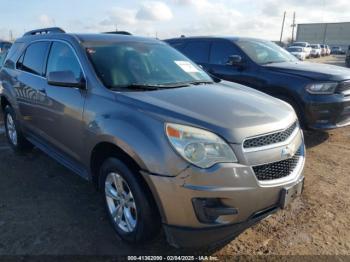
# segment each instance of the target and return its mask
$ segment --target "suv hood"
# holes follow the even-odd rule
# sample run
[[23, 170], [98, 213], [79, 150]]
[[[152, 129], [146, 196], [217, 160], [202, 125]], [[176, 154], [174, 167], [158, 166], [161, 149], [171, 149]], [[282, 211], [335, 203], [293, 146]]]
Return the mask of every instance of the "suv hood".
[[250, 88], [237, 84], [222, 81], [221, 83], [215, 84], [209, 84], [179, 88], [140, 92], [125, 92], [116, 97], [119, 101], [129, 103], [140, 110], [153, 116], [161, 119], [165, 122], [170, 122], [189, 125], [209, 130], [221, 136], [231, 143], [241, 143], [245, 138], [276, 131], [287, 127], [295, 121], [296, 117], [293, 109], [287, 103]]
[[298, 61], [296, 62], [292, 62], [274, 63], [263, 66], [268, 69], [304, 77], [314, 80], [319, 81], [341, 81], [350, 79], [350, 70], [343, 67], [325, 64], [305, 62]]

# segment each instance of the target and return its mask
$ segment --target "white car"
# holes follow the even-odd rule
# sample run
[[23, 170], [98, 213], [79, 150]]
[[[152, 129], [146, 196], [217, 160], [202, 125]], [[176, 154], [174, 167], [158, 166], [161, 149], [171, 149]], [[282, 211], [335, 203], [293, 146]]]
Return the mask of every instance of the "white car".
[[311, 45], [312, 49], [310, 54], [311, 56], [312, 57], [321, 57], [322, 53], [322, 52], [320, 44], [313, 44]]
[[306, 53], [304, 52], [304, 48], [302, 47], [296, 46], [292, 46], [287, 48], [287, 51], [294, 55], [294, 56], [300, 60], [302, 60], [302, 61], [306, 59]]
[[309, 58], [311, 55], [311, 51], [312, 49], [309, 43], [307, 42], [294, 42], [291, 46], [291, 47], [293, 46], [302, 47], [304, 52], [305, 52], [306, 56], [306, 58]]

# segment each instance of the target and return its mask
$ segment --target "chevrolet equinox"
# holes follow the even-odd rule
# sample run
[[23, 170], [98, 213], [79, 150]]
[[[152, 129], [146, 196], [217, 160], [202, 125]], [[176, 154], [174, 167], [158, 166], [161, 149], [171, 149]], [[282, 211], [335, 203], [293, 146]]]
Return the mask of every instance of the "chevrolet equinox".
[[290, 105], [253, 89], [237, 84], [212, 79], [199, 67], [179, 52], [161, 41], [126, 35], [100, 34], [69, 34], [58, 28], [49, 28], [28, 32], [14, 43], [0, 72], [0, 91], [6, 134], [9, 142], [15, 151], [23, 151], [35, 146], [80, 176], [94, 183], [103, 193], [107, 213], [114, 230], [123, 240], [133, 243], [141, 242], [156, 236], [162, 226], [170, 244], [179, 247], [192, 247], [216, 244], [231, 239], [248, 227], [286, 205], [301, 193], [303, 184], [304, 150], [303, 136], [295, 113]]

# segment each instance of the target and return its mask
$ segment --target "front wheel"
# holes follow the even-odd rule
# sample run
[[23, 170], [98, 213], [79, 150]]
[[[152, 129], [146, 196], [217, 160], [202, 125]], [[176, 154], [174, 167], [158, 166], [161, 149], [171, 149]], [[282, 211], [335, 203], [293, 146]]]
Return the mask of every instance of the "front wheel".
[[157, 211], [156, 204], [153, 200], [151, 194], [147, 189], [147, 185], [141, 179], [137, 171], [133, 171], [121, 161], [115, 158], [109, 158], [103, 163], [100, 173], [100, 186], [103, 191], [107, 214], [112, 225], [117, 234], [124, 240], [131, 243], [140, 243], [153, 238], [157, 235], [160, 228], [160, 217]]

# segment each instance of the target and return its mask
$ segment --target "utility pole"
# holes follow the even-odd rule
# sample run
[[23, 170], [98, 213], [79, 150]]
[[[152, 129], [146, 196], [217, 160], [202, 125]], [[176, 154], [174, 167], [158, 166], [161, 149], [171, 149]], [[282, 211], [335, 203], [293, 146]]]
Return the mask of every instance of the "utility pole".
[[293, 16], [293, 22], [291, 26], [292, 28], [292, 44], [294, 41], [294, 30], [296, 26], [295, 21], [295, 19], [296, 15], [294, 11]]
[[286, 13], [286, 11], [284, 11], [283, 19], [282, 24], [281, 32], [280, 37], [280, 44], [282, 44], [282, 40], [284, 28]]
[[9, 40], [11, 43], [13, 39], [13, 35], [12, 30], [9, 30]]

